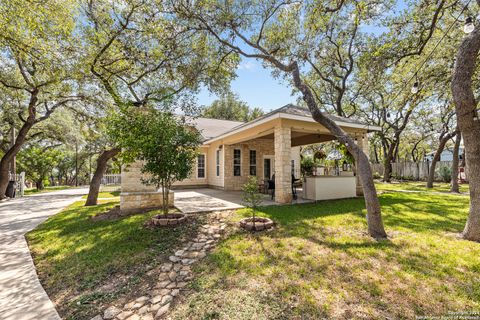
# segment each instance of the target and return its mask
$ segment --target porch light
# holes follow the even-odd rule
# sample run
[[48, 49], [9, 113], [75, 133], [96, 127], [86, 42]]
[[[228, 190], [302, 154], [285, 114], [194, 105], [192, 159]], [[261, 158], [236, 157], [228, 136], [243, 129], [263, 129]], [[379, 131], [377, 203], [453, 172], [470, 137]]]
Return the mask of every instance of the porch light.
[[412, 87], [411, 89], [411, 93], [414, 94], [418, 93], [419, 89], [419, 83], [417, 80]]
[[466, 18], [465, 24], [463, 29], [464, 33], [469, 34], [474, 31], [475, 25], [474, 27], [472, 16], [471, 18], [470, 16]]

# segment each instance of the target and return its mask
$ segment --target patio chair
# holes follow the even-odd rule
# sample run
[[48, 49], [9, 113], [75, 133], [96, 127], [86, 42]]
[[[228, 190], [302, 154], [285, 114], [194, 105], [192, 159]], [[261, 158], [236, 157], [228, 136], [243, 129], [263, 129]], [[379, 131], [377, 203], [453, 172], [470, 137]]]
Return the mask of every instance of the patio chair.
[[275, 182], [274, 177], [271, 177], [274, 179], [266, 181], [268, 182], [268, 190], [272, 190], [271, 193], [271, 197], [272, 201], [274, 199], [275, 189]]

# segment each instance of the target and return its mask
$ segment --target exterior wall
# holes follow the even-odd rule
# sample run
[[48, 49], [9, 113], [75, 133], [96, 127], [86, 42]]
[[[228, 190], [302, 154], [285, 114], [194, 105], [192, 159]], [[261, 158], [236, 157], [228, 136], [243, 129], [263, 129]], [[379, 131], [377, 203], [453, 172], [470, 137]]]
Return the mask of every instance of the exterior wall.
[[147, 176], [141, 173], [141, 169], [143, 164], [139, 161], [134, 162], [128, 165], [122, 170], [121, 175], [121, 189], [122, 193], [127, 192], [156, 192], [156, 186], [148, 186], [142, 183], [141, 184], [141, 179]]
[[210, 183], [208, 183], [208, 179], [210, 171], [209, 165], [208, 165], [211, 160], [211, 156], [209, 154], [209, 148], [207, 147], [200, 147], [199, 152], [199, 153], [204, 154], [205, 154], [205, 163], [206, 169], [205, 178], [197, 178], [197, 171], [198, 167], [196, 161], [192, 171], [189, 178], [185, 179], [184, 180], [175, 182], [172, 186], [173, 187], [192, 186], [206, 186]]
[[[163, 202], [163, 196], [162, 192], [130, 192], [124, 193], [122, 192], [120, 196], [120, 207], [122, 211], [136, 210], [141, 209], [157, 208], [162, 206]], [[168, 202], [170, 207], [174, 205], [174, 193], [169, 191]]]
[[[263, 157], [266, 155], [274, 155], [274, 150], [273, 141], [270, 139], [254, 139], [240, 144], [226, 145], [224, 148], [224, 168], [225, 172], [224, 179], [224, 190], [241, 190], [242, 185], [246, 183], [250, 174], [250, 150], [256, 150], [256, 156], [257, 176], [261, 182], [263, 179]], [[241, 176], [233, 176], [233, 157], [234, 149], [241, 149]]]

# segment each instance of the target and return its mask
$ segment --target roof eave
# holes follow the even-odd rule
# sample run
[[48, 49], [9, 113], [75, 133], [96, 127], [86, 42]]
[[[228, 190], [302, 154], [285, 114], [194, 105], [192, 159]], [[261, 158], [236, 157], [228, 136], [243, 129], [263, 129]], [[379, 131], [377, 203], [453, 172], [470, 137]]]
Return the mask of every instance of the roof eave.
[[[256, 126], [279, 118], [304, 121], [313, 122], [317, 122], [311, 117], [299, 115], [294, 115], [282, 112], [279, 112], [257, 121], [253, 120], [251, 124], [247, 123], [246, 125], [241, 127], [225, 133], [213, 138], [207, 140], [202, 143], [206, 145], [216, 141]], [[381, 128], [377, 126], [373, 126], [362, 124], [351, 123], [340, 121], [335, 121], [336, 124], [342, 127], [346, 127], [360, 129], [365, 130], [368, 132], [381, 131]]]

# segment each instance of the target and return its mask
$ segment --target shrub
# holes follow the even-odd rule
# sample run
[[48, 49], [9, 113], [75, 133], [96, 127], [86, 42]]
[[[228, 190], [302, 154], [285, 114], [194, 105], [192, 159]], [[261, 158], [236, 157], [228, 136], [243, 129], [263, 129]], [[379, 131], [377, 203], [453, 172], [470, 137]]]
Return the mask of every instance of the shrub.
[[440, 176], [443, 182], [449, 182], [451, 181], [452, 173], [451, 168], [443, 166], [445, 167], [439, 167], [438, 173]]

